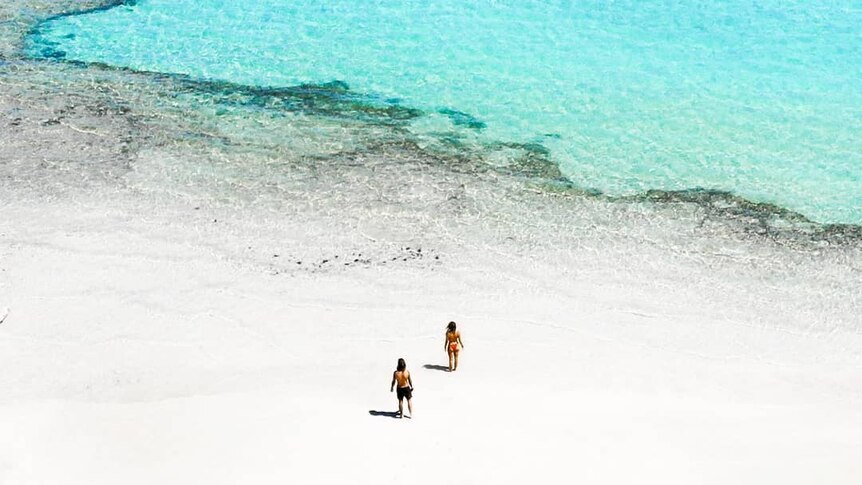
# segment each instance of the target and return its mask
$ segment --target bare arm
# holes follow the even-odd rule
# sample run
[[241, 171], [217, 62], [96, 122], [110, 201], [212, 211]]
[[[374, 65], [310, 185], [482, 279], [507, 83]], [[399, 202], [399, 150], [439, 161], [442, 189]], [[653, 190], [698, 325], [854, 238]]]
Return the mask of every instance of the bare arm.
[[390, 388], [390, 392], [393, 392], [396, 381], [396, 376], [395, 372], [393, 372], [391, 384]]
[[445, 335], [444, 336], [444, 351], [447, 351], [448, 353], [448, 345], [449, 343], [448, 338], [448, 334], [447, 334]]
[[463, 349], [464, 346], [463, 341], [462, 342], [460, 331], [457, 336], [457, 339]]
[[411, 375], [408, 371], [407, 377], [409, 385], [411, 392], [413, 388], [412, 377]]

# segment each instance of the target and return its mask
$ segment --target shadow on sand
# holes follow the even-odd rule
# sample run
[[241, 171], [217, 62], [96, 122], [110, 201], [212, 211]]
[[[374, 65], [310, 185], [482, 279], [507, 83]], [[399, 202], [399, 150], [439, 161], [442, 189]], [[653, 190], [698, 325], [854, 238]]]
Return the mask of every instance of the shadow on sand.
[[442, 371], [449, 372], [449, 367], [447, 366], [432, 364], [425, 364], [423, 367], [426, 369]]
[[369, 414], [373, 416], [378, 416], [394, 418], [399, 418], [399, 413], [396, 411], [385, 411], [369, 410]]

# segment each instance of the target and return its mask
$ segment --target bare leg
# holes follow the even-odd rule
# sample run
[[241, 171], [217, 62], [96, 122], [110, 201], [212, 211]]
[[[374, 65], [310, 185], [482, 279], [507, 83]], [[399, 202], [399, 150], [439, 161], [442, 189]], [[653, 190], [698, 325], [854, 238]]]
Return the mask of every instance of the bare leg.
[[[399, 417], [403, 418], [403, 400], [399, 399]], [[408, 404], [409, 406], [409, 402], [408, 400]]]
[[452, 367], [452, 370], [457, 370], [458, 362], [458, 358], [459, 352], [455, 351], [457, 352], [454, 352], [454, 366], [453, 368], [450, 364], [450, 367]]
[[449, 350], [448, 352], [449, 362], [449, 370], [450, 372], [454, 370], [453, 365], [453, 361], [455, 353], [453, 351]]
[[[410, 417], [412, 418], [413, 417], [412, 402], [412, 398], [410, 399], [408, 399], [408, 409], [410, 413]], [[403, 417], [403, 414], [402, 415]]]

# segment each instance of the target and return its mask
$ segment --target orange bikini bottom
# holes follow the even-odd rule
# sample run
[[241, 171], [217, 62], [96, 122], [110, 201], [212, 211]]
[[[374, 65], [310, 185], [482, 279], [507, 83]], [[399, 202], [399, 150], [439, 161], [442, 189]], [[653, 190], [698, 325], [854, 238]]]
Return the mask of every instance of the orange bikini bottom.
[[457, 342], [451, 342], [449, 345], [449, 350], [452, 352], [457, 352], [458, 350], [458, 346]]

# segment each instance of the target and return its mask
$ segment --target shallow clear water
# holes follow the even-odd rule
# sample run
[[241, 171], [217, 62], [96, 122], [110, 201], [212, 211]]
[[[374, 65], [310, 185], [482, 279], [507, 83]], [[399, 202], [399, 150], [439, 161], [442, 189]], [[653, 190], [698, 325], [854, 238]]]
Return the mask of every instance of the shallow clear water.
[[501, 151], [499, 142], [541, 145], [576, 185], [618, 195], [653, 189], [685, 189], [695, 187], [726, 190], [757, 201], [772, 202], [822, 222], [862, 223], [862, 54], [862, 8], [852, 2], [716, 2], [628, 1], [612, 2], [515, 1], [431, 2], [393, 0], [384, 2], [259, 0], [251, 3], [220, 0], [142, 0], [133, 5], [52, 20], [41, 25], [30, 37], [27, 51], [34, 56], [49, 56], [263, 86], [280, 86], [341, 81], [380, 104], [393, 103], [421, 109], [424, 114], [410, 122], [412, 131], [422, 136], [440, 136]]

